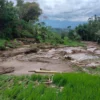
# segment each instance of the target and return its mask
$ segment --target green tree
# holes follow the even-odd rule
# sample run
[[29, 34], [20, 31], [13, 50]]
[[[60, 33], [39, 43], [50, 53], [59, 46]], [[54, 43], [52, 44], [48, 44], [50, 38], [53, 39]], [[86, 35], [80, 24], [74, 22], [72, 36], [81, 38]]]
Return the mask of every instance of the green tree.
[[89, 41], [98, 41], [100, 39], [99, 35], [100, 31], [99, 33], [100, 27], [100, 17], [97, 17], [96, 14], [93, 18], [89, 18], [88, 21], [88, 23], [81, 25], [80, 24], [77, 28], [76, 26], [76, 32], [81, 36], [82, 40]]
[[[19, 17], [24, 20], [28, 22], [31, 20], [35, 22], [36, 21], [37, 21], [39, 16], [41, 15], [42, 11], [37, 3], [33, 2], [32, 3], [28, 2], [24, 3], [23, 2], [22, 6], [19, 6], [21, 7], [17, 6], [19, 7], [19, 13], [20, 11], [19, 15], [20, 13]], [[16, 4], [18, 5], [22, 5], [20, 4]], [[19, 1], [20, 0], [18, 0], [18, 1]]]
[[17, 2], [17, 6], [19, 7], [23, 6], [24, 2], [24, 0], [16, 0]]
[[14, 7], [12, 2], [8, 2], [7, 0], [0, 0], [0, 38], [4, 38], [7, 37], [8, 38], [13, 36], [11, 36], [12, 32], [13, 26], [14, 21], [18, 20], [17, 12], [15, 7]]

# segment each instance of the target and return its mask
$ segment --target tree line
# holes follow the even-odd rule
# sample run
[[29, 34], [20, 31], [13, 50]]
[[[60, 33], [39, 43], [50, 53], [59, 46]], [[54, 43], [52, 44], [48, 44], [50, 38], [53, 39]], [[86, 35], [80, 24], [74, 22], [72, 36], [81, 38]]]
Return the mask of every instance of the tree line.
[[33, 38], [37, 41], [35, 42], [45, 42], [49, 43], [47, 42], [54, 44], [60, 43], [64, 43], [63, 38], [62, 40], [61, 35], [57, 34], [56, 32], [52, 31], [52, 28], [45, 25], [45, 23], [43, 22], [40, 23], [39, 21], [39, 17], [42, 13], [42, 11], [38, 3], [34, 2], [24, 2], [24, 0], [16, 0], [17, 4], [15, 5], [14, 6], [13, 2], [6, 0], [0, 0], [0, 39], [8, 39], [8, 40], [19, 38]]
[[16, 0], [17, 4], [15, 5], [14, 6], [13, 2], [6, 0], [0, 0], [0, 39], [4, 39], [9, 40], [19, 38], [33, 38], [37, 41], [35, 42], [43, 42], [55, 44], [67, 44], [77, 40], [78, 41], [82, 40], [89, 41], [100, 41], [100, 29], [99, 31], [100, 23], [100, 18], [95, 15], [93, 19], [91, 18], [89, 18], [89, 20], [87, 24], [80, 25], [78, 26], [73, 30], [70, 26], [65, 29], [59, 30], [58, 31], [53, 29], [52, 27], [46, 26], [44, 22], [39, 22], [39, 17], [42, 13], [42, 9], [40, 7], [38, 3], [34, 2], [24, 2], [24, 0]]
[[80, 38], [84, 41], [94, 41], [100, 43], [100, 17], [99, 17], [96, 15], [92, 16], [94, 17], [88, 19], [88, 23], [81, 25], [77, 26], [75, 29], [76, 33], [82, 37]]
[[42, 11], [37, 3], [33, 2], [32, 3], [26, 2], [26, 3], [22, 0], [15, 0], [17, 1], [17, 5], [15, 7], [13, 3], [13, 2], [6, 0], [0, 0], [0, 38], [5, 38], [3, 39], [7, 38], [11, 39], [15, 38], [26, 37], [32, 37], [33, 35], [31, 26], [32, 28], [32, 25], [31, 24], [36, 21], [37, 21], [39, 16], [41, 15]]

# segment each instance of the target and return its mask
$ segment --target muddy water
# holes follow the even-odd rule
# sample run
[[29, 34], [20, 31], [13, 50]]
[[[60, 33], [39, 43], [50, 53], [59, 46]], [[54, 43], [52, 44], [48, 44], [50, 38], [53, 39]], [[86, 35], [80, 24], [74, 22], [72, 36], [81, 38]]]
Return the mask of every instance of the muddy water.
[[[38, 52], [31, 52], [27, 54], [25, 53], [28, 49], [28, 53], [30, 49], [28, 48], [31, 46], [25, 46], [21, 48], [15, 49], [11, 51], [9, 51], [1, 52], [1, 56], [2, 54], [4, 55], [0, 57], [0, 66], [5, 67], [14, 67], [15, 69], [16, 70], [12, 73], [9, 74], [12, 74], [16, 75], [29, 74], [34, 74], [29, 72], [30, 71], [36, 70], [40, 70], [40, 68], [42, 68], [53, 71], [64, 72], [70, 72], [74, 71], [73, 67], [73, 64], [78, 64], [83, 63], [84, 66], [91, 65], [93, 65], [93, 64], [90, 63], [94, 63], [94, 65], [96, 65], [100, 65], [100, 63], [99, 58], [100, 60], [99, 53], [100, 49], [99, 46], [94, 43], [92, 44], [87, 43], [87, 47], [67, 47], [57, 48], [39, 49]], [[67, 57], [69, 57], [72, 59], [67, 59]]]

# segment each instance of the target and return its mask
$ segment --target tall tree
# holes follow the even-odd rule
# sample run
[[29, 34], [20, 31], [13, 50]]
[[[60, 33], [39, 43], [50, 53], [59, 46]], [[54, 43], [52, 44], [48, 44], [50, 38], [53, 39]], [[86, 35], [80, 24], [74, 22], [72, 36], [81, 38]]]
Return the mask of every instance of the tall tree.
[[[24, 20], [28, 22], [31, 20], [36, 21], [37, 21], [39, 16], [41, 15], [42, 11], [37, 3], [35, 2], [29, 3], [31, 2], [27, 2], [25, 3], [21, 6], [19, 8], [20, 13], [19, 17]], [[20, 0], [18, 0], [18, 1], [19, 1]], [[17, 5], [18, 5], [18, 4], [17, 3]], [[20, 3], [20, 5], [21, 5], [21, 4]]]
[[16, 0], [17, 2], [17, 6], [21, 7], [24, 3], [24, 0]]

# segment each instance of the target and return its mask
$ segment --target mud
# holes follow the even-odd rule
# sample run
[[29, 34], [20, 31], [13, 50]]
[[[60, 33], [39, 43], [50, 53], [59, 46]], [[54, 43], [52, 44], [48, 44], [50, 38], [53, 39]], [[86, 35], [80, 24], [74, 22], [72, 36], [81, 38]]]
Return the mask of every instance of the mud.
[[[0, 66], [3, 66], [3, 68], [8, 68], [12, 66], [14, 68], [14, 72], [12, 72], [9, 74], [17, 75], [30, 74], [34, 74], [29, 72], [30, 71], [35, 70], [46, 69], [53, 71], [64, 72], [72, 72], [76, 70], [72, 67], [78, 65], [79, 66], [84, 69], [86, 67], [92, 67], [99, 66], [100, 64], [100, 60], [99, 62], [100, 56], [99, 52], [100, 50], [100, 46], [93, 42], [84, 42], [86, 43], [86, 47], [70, 47], [62, 46], [56, 47], [49, 45], [40, 45], [40, 44], [36, 46], [36, 44], [32, 45], [24, 45], [23, 47], [7, 51], [1, 51], [0, 54]], [[71, 59], [68, 59], [69, 58]]]

